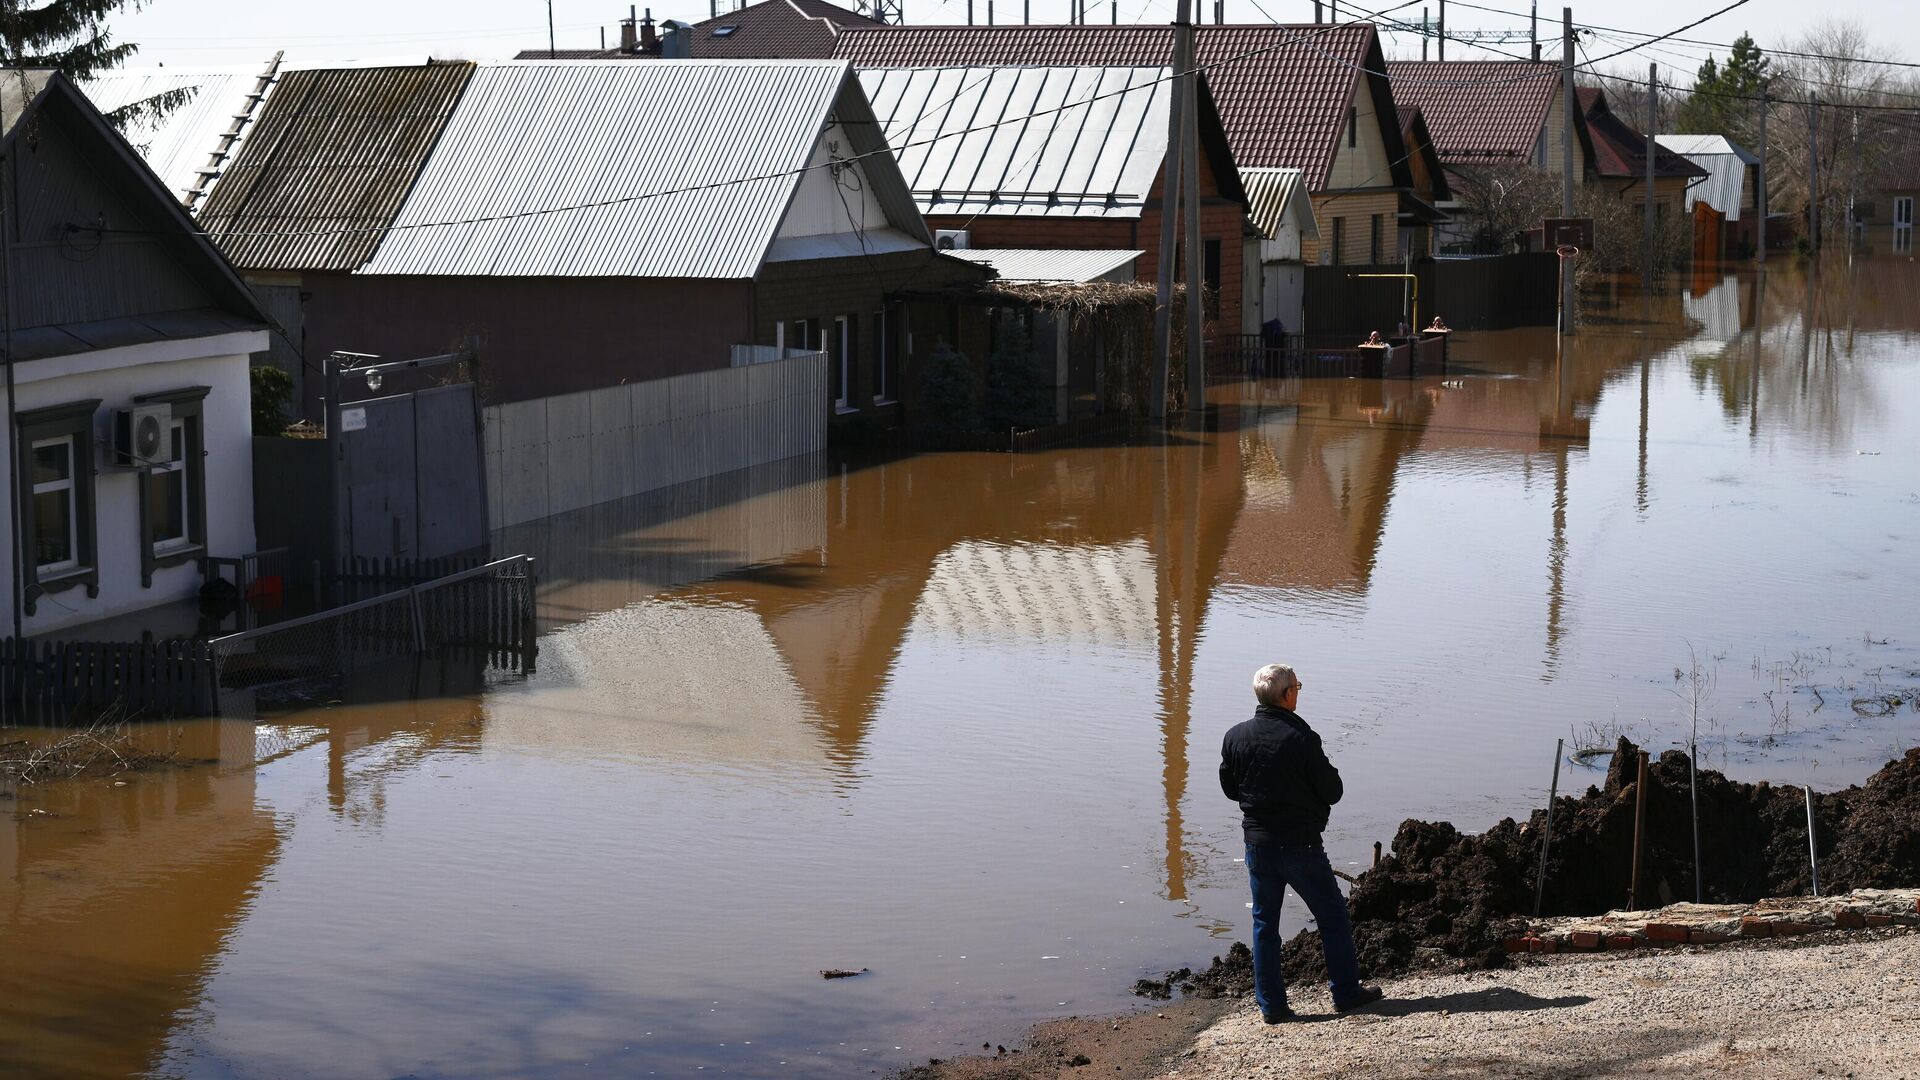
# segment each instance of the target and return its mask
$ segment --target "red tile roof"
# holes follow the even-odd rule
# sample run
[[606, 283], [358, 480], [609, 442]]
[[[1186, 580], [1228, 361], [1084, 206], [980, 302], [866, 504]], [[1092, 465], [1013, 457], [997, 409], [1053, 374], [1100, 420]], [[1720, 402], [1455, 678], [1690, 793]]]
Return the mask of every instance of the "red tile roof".
[[1442, 159], [1450, 166], [1531, 161], [1556, 93], [1561, 89], [1559, 66], [1519, 60], [1515, 61], [1395, 61], [1387, 64], [1396, 103], [1420, 107]]
[[[1195, 41], [1238, 166], [1249, 168], [1300, 168], [1311, 191], [1325, 190], [1359, 80], [1366, 74], [1393, 170], [1358, 187], [1406, 187], [1410, 181], [1378, 36], [1370, 23], [1339, 24], [1198, 26]], [[990, 66], [1157, 66], [1171, 63], [1172, 30], [1165, 26], [1056, 25], [1052, 26], [922, 26], [850, 29], [840, 34], [834, 56], [867, 67]]]
[[[1603, 89], [1586, 87], [1578, 89], [1579, 99], [1592, 140], [1591, 164], [1595, 173], [1603, 178], [1645, 178], [1647, 166], [1647, 137], [1612, 111]], [[1710, 174], [1686, 158], [1656, 144], [1658, 150], [1654, 165], [1656, 177], [1705, 177]]]

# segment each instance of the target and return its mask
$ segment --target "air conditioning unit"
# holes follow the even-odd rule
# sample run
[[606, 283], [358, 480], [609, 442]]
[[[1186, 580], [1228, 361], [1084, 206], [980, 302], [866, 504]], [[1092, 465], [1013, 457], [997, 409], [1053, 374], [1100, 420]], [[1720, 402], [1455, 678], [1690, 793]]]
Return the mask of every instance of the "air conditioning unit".
[[951, 230], [943, 230], [934, 231], [934, 245], [937, 250], [955, 250], [971, 248], [970, 237], [968, 230], [961, 229]]
[[112, 464], [120, 468], [139, 468], [160, 462], [171, 453], [168, 437], [173, 408], [168, 404], [150, 404], [115, 410], [113, 415]]

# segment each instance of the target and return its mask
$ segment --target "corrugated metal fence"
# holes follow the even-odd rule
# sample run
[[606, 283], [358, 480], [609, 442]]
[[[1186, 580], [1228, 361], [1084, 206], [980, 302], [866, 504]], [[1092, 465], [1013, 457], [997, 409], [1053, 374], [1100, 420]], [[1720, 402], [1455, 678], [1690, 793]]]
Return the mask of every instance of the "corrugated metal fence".
[[826, 354], [810, 353], [779, 360], [487, 407], [483, 414], [491, 528], [497, 529], [736, 470], [825, 449], [830, 396]]

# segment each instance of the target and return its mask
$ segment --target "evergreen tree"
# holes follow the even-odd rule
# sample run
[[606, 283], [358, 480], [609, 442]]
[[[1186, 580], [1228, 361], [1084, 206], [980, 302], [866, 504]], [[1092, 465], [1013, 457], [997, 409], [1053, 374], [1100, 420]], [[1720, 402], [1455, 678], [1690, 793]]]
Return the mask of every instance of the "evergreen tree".
[[[136, 44], [116, 42], [106, 24], [108, 18], [140, 0], [47, 0], [36, 5], [29, 0], [0, 0], [0, 69], [56, 69], [78, 81], [122, 65], [139, 50]], [[108, 119], [121, 128], [138, 121], [156, 121], [192, 98], [192, 90], [177, 90], [129, 104], [108, 114]]]
[[1770, 62], [1748, 33], [1743, 33], [1736, 39], [1724, 66], [1710, 56], [1697, 71], [1696, 80], [1689, 96], [1678, 112], [1677, 126], [1679, 133], [1722, 134], [1746, 145], [1753, 141], [1759, 99], [1771, 81]]

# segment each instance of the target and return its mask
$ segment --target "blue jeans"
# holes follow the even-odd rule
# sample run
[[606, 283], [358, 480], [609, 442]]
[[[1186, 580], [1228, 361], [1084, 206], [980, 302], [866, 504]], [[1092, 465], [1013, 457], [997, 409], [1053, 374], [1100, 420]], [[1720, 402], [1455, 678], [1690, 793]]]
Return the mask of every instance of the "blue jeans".
[[1332, 997], [1337, 1006], [1349, 1002], [1360, 986], [1355, 948], [1346, 899], [1339, 889], [1323, 846], [1247, 844], [1246, 863], [1253, 896], [1253, 955], [1256, 1001], [1263, 1015], [1270, 1016], [1287, 1006], [1283, 947], [1278, 924], [1285, 890], [1290, 885], [1311, 911], [1321, 935]]

